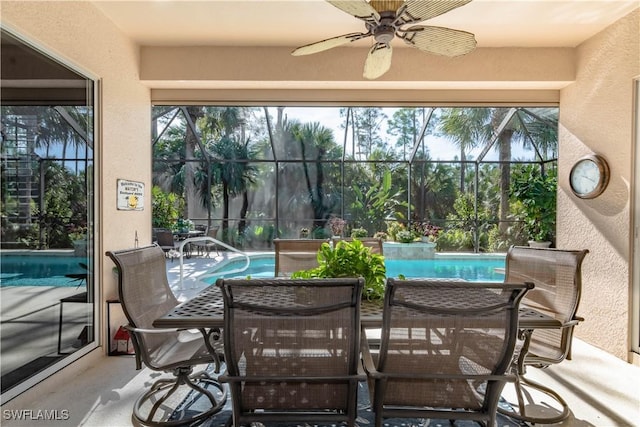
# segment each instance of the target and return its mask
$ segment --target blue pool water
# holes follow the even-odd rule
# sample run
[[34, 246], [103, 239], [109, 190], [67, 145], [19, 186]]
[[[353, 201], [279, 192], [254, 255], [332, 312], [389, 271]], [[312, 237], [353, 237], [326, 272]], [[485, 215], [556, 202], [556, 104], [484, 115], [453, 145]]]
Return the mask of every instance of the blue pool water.
[[[387, 277], [397, 277], [402, 274], [407, 278], [456, 278], [474, 282], [502, 282], [504, 278], [503, 270], [505, 266], [504, 256], [460, 255], [449, 255], [445, 256], [438, 256], [434, 259], [424, 260], [384, 260], [387, 271]], [[224, 272], [243, 267], [245, 263], [244, 259], [233, 260], [209, 272], [210, 277], [204, 280], [208, 283], [215, 283], [216, 278], [227, 277], [274, 277], [275, 263], [273, 256], [257, 256], [252, 258], [248, 269], [241, 273], [234, 273], [227, 276]]]
[[80, 257], [57, 255], [7, 255], [3, 254], [0, 258], [0, 286], [77, 286], [81, 283], [71, 278], [65, 277], [66, 274], [76, 274], [87, 273], [78, 263], [87, 263], [87, 257]]

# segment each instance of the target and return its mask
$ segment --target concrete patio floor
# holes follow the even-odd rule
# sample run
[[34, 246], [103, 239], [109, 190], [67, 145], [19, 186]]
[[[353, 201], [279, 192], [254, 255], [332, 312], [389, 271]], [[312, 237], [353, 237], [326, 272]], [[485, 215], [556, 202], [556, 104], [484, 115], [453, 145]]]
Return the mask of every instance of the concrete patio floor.
[[[91, 426], [100, 427], [132, 425], [131, 416], [133, 402], [151, 382], [161, 375], [146, 368], [136, 372], [133, 356], [103, 356], [99, 350], [84, 357], [91, 358], [91, 367], [81, 372], [76, 372], [69, 368], [60, 374], [65, 380], [50, 378], [40, 383], [37, 389], [31, 389], [2, 406], [1, 424], [6, 427], [61, 426]], [[571, 407], [572, 415], [558, 426], [585, 427], [589, 426], [608, 427], [637, 426], [640, 421], [640, 368], [624, 362], [578, 339], [574, 339], [573, 359], [544, 370], [530, 368], [528, 375], [533, 379], [546, 385], [559, 392]], [[221, 261], [225, 257], [193, 258], [184, 262], [184, 281], [181, 286], [179, 279], [180, 264], [178, 259], [167, 263], [168, 276], [173, 289], [179, 299], [183, 300], [195, 294], [206, 285], [198, 280], [202, 272]], [[11, 411], [31, 410], [35, 413], [40, 410], [57, 410], [63, 419], [53, 420], [18, 420], [12, 415]]]

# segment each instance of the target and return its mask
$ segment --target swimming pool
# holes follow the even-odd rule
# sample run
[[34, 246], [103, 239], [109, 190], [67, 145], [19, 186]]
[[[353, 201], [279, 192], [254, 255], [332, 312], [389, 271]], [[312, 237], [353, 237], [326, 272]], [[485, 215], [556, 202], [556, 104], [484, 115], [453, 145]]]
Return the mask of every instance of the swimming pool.
[[[475, 282], [503, 282], [504, 276], [505, 258], [503, 254], [482, 255], [470, 254], [451, 254], [442, 255], [436, 254], [435, 259], [419, 260], [384, 260], [387, 271], [387, 277], [397, 277], [401, 274], [408, 278], [455, 278]], [[231, 260], [208, 272], [204, 281], [208, 283], [215, 283], [217, 278], [232, 277], [274, 277], [275, 261], [273, 255], [251, 255], [248, 269], [241, 273], [234, 273], [226, 276], [225, 272], [242, 267], [245, 263], [244, 259]]]
[[81, 283], [74, 278], [64, 277], [68, 274], [79, 274], [86, 273], [86, 270], [81, 267], [80, 263], [87, 263], [87, 257], [80, 257], [60, 255], [22, 255], [2, 254], [0, 257], [0, 286], [77, 286]]

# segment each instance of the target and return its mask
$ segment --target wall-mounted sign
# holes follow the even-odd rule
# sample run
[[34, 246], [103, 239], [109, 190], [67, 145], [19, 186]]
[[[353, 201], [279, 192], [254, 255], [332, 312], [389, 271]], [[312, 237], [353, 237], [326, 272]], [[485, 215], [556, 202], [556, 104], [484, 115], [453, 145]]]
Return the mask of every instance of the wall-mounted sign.
[[117, 179], [117, 210], [144, 210], [144, 183], [120, 179]]

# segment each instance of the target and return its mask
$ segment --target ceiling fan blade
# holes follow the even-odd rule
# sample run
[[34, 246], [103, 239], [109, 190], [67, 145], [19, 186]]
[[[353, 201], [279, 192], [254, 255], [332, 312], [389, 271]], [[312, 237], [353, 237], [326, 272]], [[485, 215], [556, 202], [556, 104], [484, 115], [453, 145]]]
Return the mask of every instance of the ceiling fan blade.
[[297, 48], [292, 51], [290, 55], [297, 56], [308, 55], [324, 51], [336, 47], [361, 39], [370, 36], [370, 33], [349, 33], [306, 45]]
[[392, 49], [390, 45], [383, 43], [376, 43], [369, 52], [365, 63], [363, 77], [370, 80], [376, 79], [386, 73], [390, 69], [392, 56]]
[[428, 53], [432, 53], [452, 57], [464, 55], [470, 52], [475, 48], [477, 43], [474, 34], [464, 31], [449, 28], [432, 26], [412, 26], [398, 34], [406, 43]]
[[380, 17], [377, 11], [365, 0], [325, 0], [329, 3], [347, 13], [359, 19], [369, 22], [376, 22], [380, 20]]
[[454, 9], [462, 6], [472, 1], [473, 0], [405, 0], [405, 7], [396, 19], [396, 22], [403, 25], [420, 22], [441, 15]]

